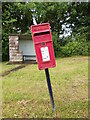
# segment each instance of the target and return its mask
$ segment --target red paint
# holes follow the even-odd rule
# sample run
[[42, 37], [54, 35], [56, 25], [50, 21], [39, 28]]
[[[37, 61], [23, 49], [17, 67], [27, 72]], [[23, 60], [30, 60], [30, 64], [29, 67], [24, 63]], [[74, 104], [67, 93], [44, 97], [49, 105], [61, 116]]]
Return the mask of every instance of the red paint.
[[36, 55], [38, 64], [38, 68], [41, 70], [47, 68], [55, 67], [56, 66], [54, 53], [53, 46], [52, 38], [51, 34], [50, 25], [49, 23], [42, 23], [44, 24], [32, 25], [31, 28], [32, 36], [34, 43]]

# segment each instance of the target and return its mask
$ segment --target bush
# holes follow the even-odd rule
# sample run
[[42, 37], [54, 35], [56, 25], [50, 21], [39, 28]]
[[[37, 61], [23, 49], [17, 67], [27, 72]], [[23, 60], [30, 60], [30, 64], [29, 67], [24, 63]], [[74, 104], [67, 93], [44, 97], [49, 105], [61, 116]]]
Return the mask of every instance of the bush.
[[58, 57], [60, 53], [61, 49], [60, 42], [59, 44], [58, 34], [54, 32], [52, 32], [52, 37], [54, 50], [55, 56]]
[[9, 60], [9, 43], [8, 34], [4, 33], [2, 35], [2, 61], [6, 61]]
[[63, 47], [62, 48], [62, 52], [63, 56], [67, 56], [78, 55], [88, 55], [88, 45], [86, 41], [86, 43], [84, 42], [69, 42], [68, 44]]
[[88, 55], [89, 42], [86, 40], [86, 35], [83, 33], [82, 35], [78, 35], [78, 34], [72, 37], [72, 36], [67, 37], [65, 38], [59, 39], [57, 34], [56, 33], [52, 33], [53, 43], [55, 54], [56, 57], [64, 57], [68, 56], [81, 55]]

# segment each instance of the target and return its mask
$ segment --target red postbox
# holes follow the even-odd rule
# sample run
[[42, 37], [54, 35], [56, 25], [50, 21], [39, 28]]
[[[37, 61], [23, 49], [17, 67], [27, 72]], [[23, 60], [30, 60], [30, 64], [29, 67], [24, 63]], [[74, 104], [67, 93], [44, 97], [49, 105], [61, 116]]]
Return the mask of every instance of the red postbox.
[[32, 25], [31, 28], [32, 36], [34, 43], [36, 55], [38, 64], [38, 67], [40, 70], [48, 68], [54, 67], [56, 66], [54, 53], [53, 46], [52, 38], [51, 34], [50, 25], [49, 23], [42, 23], [44, 24]]

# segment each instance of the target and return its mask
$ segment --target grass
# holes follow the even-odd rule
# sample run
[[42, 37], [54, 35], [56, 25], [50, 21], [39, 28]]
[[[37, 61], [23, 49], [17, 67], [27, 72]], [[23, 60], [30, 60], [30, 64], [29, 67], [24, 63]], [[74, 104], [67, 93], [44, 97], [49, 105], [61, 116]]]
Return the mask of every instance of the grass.
[[[88, 57], [82, 57], [78, 56], [80, 57], [57, 58], [56, 61], [56, 67], [54, 68], [49, 69], [50, 73], [50, 75], [53, 91], [54, 98], [55, 104], [56, 109], [55, 112], [52, 112], [51, 106], [48, 89], [46, 81], [46, 78], [44, 70], [40, 71], [38, 69], [37, 64], [29, 64], [25, 67], [19, 70], [12, 72], [6, 76], [5, 75], [2, 79], [3, 101], [2, 106], [2, 116], [8, 118], [57, 118], [87, 118], [88, 116]], [[3, 64], [2, 62], [2, 67], [3, 73], [12, 68], [16, 67], [18, 65], [8, 65], [5, 61]]]
[[[8, 62], [3, 62], [2, 65], [2, 71], [0, 71], [0, 75], [2, 73], [3, 74], [7, 71], [12, 69], [20, 65], [17, 64], [13, 65], [8, 64]], [[1, 67], [1, 62], [0, 65]]]

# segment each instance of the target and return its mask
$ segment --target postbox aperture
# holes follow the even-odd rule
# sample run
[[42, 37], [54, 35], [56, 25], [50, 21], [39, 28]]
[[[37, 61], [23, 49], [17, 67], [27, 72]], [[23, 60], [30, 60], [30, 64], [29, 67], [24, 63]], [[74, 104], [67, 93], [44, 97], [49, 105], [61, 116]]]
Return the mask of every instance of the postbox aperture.
[[44, 24], [32, 25], [31, 28], [32, 36], [34, 43], [36, 55], [38, 64], [38, 67], [40, 70], [48, 68], [54, 67], [56, 66], [54, 53], [53, 46], [52, 38], [51, 34], [50, 25], [49, 23], [42, 23]]

